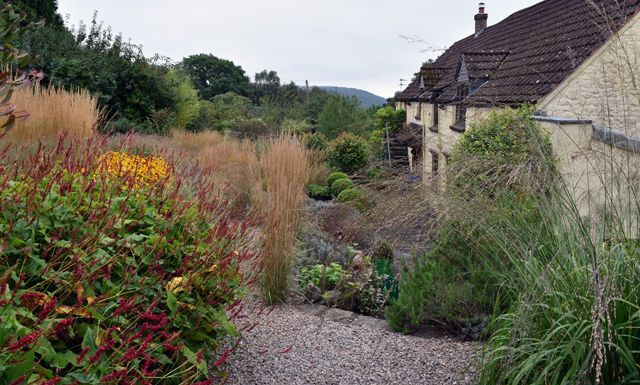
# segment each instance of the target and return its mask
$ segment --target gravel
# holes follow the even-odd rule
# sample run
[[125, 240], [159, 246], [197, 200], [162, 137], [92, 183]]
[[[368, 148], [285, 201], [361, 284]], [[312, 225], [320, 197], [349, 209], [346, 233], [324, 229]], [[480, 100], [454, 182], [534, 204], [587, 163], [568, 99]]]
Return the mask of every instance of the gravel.
[[258, 326], [244, 333], [244, 338], [235, 354], [228, 358], [229, 379], [225, 384], [467, 384], [471, 384], [474, 373], [473, 367], [463, 373], [475, 355], [476, 342], [462, 342], [449, 338], [422, 338], [338, 323], [302, 312], [294, 304], [276, 306], [269, 314], [261, 316]]

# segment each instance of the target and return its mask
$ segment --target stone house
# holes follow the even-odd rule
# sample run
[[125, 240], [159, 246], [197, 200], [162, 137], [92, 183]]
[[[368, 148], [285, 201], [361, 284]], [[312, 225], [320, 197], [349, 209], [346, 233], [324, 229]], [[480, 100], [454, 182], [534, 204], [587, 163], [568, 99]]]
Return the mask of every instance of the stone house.
[[[469, 127], [470, 122], [493, 109], [537, 102], [539, 110], [549, 116], [587, 120], [620, 131], [632, 130], [631, 135], [637, 135], [635, 127], [640, 120], [640, 80], [638, 67], [640, 63], [640, 43], [639, 0], [604, 0], [598, 3], [587, 0], [546, 0], [515, 13], [494, 26], [487, 26], [488, 13], [484, 13], [484, 3], [480, 4], [480, 11], [475, 17], [475, 33], [455, 43], [431, 65], [420, 69], [420, 75], [402, 92], [396, 96], [397, 107], [407, 111], [407, 122], [426, 126], [423, 131], [425, 152], [436, 152], [447, 158], [452, 142]], [[425, 167], [430, 170], [435, 167], [430, 159], [425, 159]]]
[[[396, 107], [407, 111], [407, 124], [421, 125], [423, 129], [424, 179], [428, 179], [447, 163], [452, 145], [473, 121], [493, 110], [509, 106], [516, 107], [525, 103], [537, 104], [537, 119], [551, 130], [555, 144], [563, 148], [555, 148], [558, 153], [566, 155], [564, 161], [570, 162], [576, 150], [582, 149], [569, 140], [579, 133], [587, 138], [580, 142], [583, 147], [606, 136], [597, 134], [595, 129], [614, 130], [613, 134], [618, 140], [612, 146], [640, 136], [640, 0], [546, 0], [511, 15], [495, 25], [489, 25], [484, 3], [480, 3], [479, 13], [475, 15], [475, 32], [454, 44], [429, 66], [421, 68], [416, 78], [396, 98]], [[565, 164], [579, 169], [572, 180], [577, 183], [584, 175], [583, 165]]]

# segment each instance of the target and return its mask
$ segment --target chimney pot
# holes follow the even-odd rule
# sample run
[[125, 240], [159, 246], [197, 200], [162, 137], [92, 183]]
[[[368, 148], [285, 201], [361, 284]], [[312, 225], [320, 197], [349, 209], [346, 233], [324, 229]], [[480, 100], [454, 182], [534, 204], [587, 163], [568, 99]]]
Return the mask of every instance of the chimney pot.
[[475, 21], [475, 33], [477, 34], [485, 28], [487, 27], [487, 22], [488, 16], [489, 15], [484, 12], [485, 8], [485, 4], [483, 3], [479, 3], [479, 13], [475, 15], [474, 19]]

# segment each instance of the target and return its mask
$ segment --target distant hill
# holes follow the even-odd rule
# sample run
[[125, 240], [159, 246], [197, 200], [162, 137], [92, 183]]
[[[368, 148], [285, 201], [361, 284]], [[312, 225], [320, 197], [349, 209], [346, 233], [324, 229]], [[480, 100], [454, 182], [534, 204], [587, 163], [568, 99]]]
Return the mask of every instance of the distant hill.
[[353, 88], [342, 87], [332, 86], [317, 86], [320, 88], [325, 89], [330, 92], [336, 92], [340, 94], [349, 96], [353, 95], [360, 99], [361, 103], [361, 107], [367, 108], [372, 105], [381, 106], [388, 101], [384, 98], [367, 91], [359, 89]]

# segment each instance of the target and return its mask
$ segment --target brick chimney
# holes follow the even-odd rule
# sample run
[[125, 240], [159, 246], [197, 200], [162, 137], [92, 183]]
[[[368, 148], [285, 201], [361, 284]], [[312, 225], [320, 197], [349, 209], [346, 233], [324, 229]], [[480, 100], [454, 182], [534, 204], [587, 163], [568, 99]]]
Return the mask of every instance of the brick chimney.
[[487, 22], [488, 16], [489, 15], [484, 12], [485, 8], [485, 4], [483, 3], [479, 3], [479, 13], [475, 15], [474, 19], [475, 21], [475, 32], [476, 34], [482, 30], [483, 29], [487, 27]]

